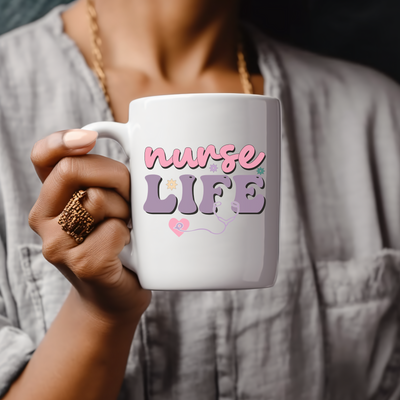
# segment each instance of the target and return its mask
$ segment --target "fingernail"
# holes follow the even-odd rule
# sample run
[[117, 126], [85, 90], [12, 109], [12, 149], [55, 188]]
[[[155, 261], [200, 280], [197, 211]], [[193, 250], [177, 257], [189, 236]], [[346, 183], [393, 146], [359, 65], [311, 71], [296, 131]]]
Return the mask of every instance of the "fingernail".
[[69, 130], [64, 133], [63, 138], [63, 142], [66, 147], [70, 149], [77, 149], [85, 147], [95, 142], [98, 136], [98, 133], [94, 131], [77, 129], [72, 129], [74, 130]]

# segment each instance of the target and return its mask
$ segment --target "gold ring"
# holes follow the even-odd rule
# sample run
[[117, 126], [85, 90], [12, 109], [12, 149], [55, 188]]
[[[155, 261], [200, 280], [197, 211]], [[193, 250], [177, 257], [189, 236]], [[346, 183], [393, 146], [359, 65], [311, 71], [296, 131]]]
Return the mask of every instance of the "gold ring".
[[72, 197], [60, 215], [58, 223], [67, 234], [74, 238], [77, 243], [81, 244], [94, 228], [94, 219], [88, 211], [84, 208], [80, 202], [80, 199], [86, 196], [87, 192], [83, 190], [81, 190], [74, 193]]

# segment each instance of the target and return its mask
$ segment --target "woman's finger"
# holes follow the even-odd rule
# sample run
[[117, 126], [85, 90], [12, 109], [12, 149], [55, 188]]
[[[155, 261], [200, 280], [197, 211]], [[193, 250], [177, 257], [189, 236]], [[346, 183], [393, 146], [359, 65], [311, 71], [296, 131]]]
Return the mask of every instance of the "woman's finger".
[[[63, 273], [71, 283], [76, 284], [74, 278], [89, 280], [99, 278], [106, 273], [113, 273], [119, 270], [121, 267], [118, 256], [125, 245], [129, 243], [130, 239], [130, 232], [125, 222], [117, 218], [109, 218], [100, 223], [88, 236], [83, 243], [79, 244], [65, 232], [61, 228], [58, 224], [57, 219], [54, 219], [45, 223], [41, 233], [43, 243], [42, 248], [43, 256]], [[115, 268], [111, 272], [110, 268]]]
[[[126, 222], [130, 219], [130, 208], [128, 203], [117, 193], [114, 190], [98, 188], [89, 188], [86, 192], [86, 196], [80, 200], [81, 204], [94, 219], [94, 224], [96, 225], [100, 223], [105, 219], [116, 218], [123, 220]], [[45, 220], [40, 212], [40, 209], [47, 209], [49, 207], [38, 202], [33, 208], [29, 217], [29, 221], [31, 228], [37, 232], [43, 239], [49, 233], [49, 224], [42, 224]], [[52, 218], [45, 218], [48, 220], [54, 220], [58, 221], [59, 215]], [[74, 238], [70, 237], [71, 243], [74, 243]], [[58, 225], [58, 229], [62, 228]]]
[[130, 175], [128, 170], [125, 165], [109, 158], [97, 155], [87, 155], [83, 156], [68, 157], [61, 159], [48, 176], [43, 184], [38, 200], [32, 210], [37, 216], [43, 219], [51, 219], [59, 215], [67, 204], [75, 191], [95, 187], [113, 189], [128, 202], [130, 195]]
[[74, 156], [87, 154], [94, 147], [98, 135], [97, 132], [86, 130], [74, 129], [72, 130], [58, 131], [46, 137], [35, 143], [31, 153], [31, 160], [41, 181], [44, 182], [56, 164], [63, 158], [69, 156]]
[[81, 203], [86, 210], [91, 214], [94, 219], [94, 223], [97, 224], [105, 219], [116, 218], [123, 220], [127, 222], [130, 218], [130, 208], [128, 203], [117, 193], [113, 190], [100, 188], [89, 188], [86, 192], [86, 196], [81, 199]]
[[119, 219], [107, 219], [99, 225], [89, 235], [81, 245], [76, 246], [68, 253], [69, 261], [68, 263], [76, 276], [83, 280], [102, 280], [110, 283], [110, 279], [103, 279], [105, 274], [112, 275], [121, 270], [122, 266], [118, 256], [122, 250], [130, 241], [130, 231], [124, 222]]

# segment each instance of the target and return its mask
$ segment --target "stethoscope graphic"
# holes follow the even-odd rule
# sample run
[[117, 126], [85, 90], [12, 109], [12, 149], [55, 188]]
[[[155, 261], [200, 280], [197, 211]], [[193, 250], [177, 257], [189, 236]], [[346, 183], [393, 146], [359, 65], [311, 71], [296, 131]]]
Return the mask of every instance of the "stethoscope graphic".
[[219, 202], [215, 202], [213, 205], [213, 213], [216, 217], [218, 221], [222, 222], [224, 225], [223, 231], [219, 232], [212, 232], [211, 230], [204, 228], [199, 228], [191, 230], [184, 230], [183, 227], [183, 223], [179, 222], [175, 225], [174, 229], [184, 233], [189, 233], [197, 231], [206, 231], [214, 235], [219, 235], [225, 232], [226, 229], [228, 225], [232, 223], [240, 212], [240, 205], [238, 202], [234, 201], [232, 203], [231, 201], [231, 206], [235, 208], [237, 210], [233, 216], [227, 219], [221, 218], [223, 217], [218, 216], [217, 212], [217, 208], [223, 203]]

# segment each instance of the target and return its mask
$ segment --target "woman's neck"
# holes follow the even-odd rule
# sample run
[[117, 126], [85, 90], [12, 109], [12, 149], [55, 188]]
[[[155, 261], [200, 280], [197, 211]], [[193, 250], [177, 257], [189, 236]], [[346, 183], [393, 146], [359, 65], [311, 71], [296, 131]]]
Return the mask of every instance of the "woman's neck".
[[[111, 100], [112, 113], [117, 121], [127, 122], [129, 102], [138, 97], [177, 93], [222, 92], [244, 93], [237, 67], [237, 4], [237, 0], [94, 0], [98, 16], [98, 23], [103, 44], [101, 50], [103, 57], [108, 94]], [[85, 58], [89, 66], [93, 68], [89, 24], [86, 0], [80, 0], [62, 15], [65, 31], [75, 42]], [[255, 93], [263, 94], [263, 78], [257, 71], [251, 78]]]
[[[122, 69], [135, 69], [157, 79], [161, 78], [171, 82], [177, 80], [181, 82], [193, 80], [200, 75], [209, 67], [236, 70], [237, 22], [237, 1], [231, 0], [95, 0], [101, 39], [103, 43], [102, 49], [105, 68]], [[78, 44], [86, 57], [90, 61], [90, 35], [86, 9], [86, 0], [80, 0], [63, 15], [66, 31]]]

